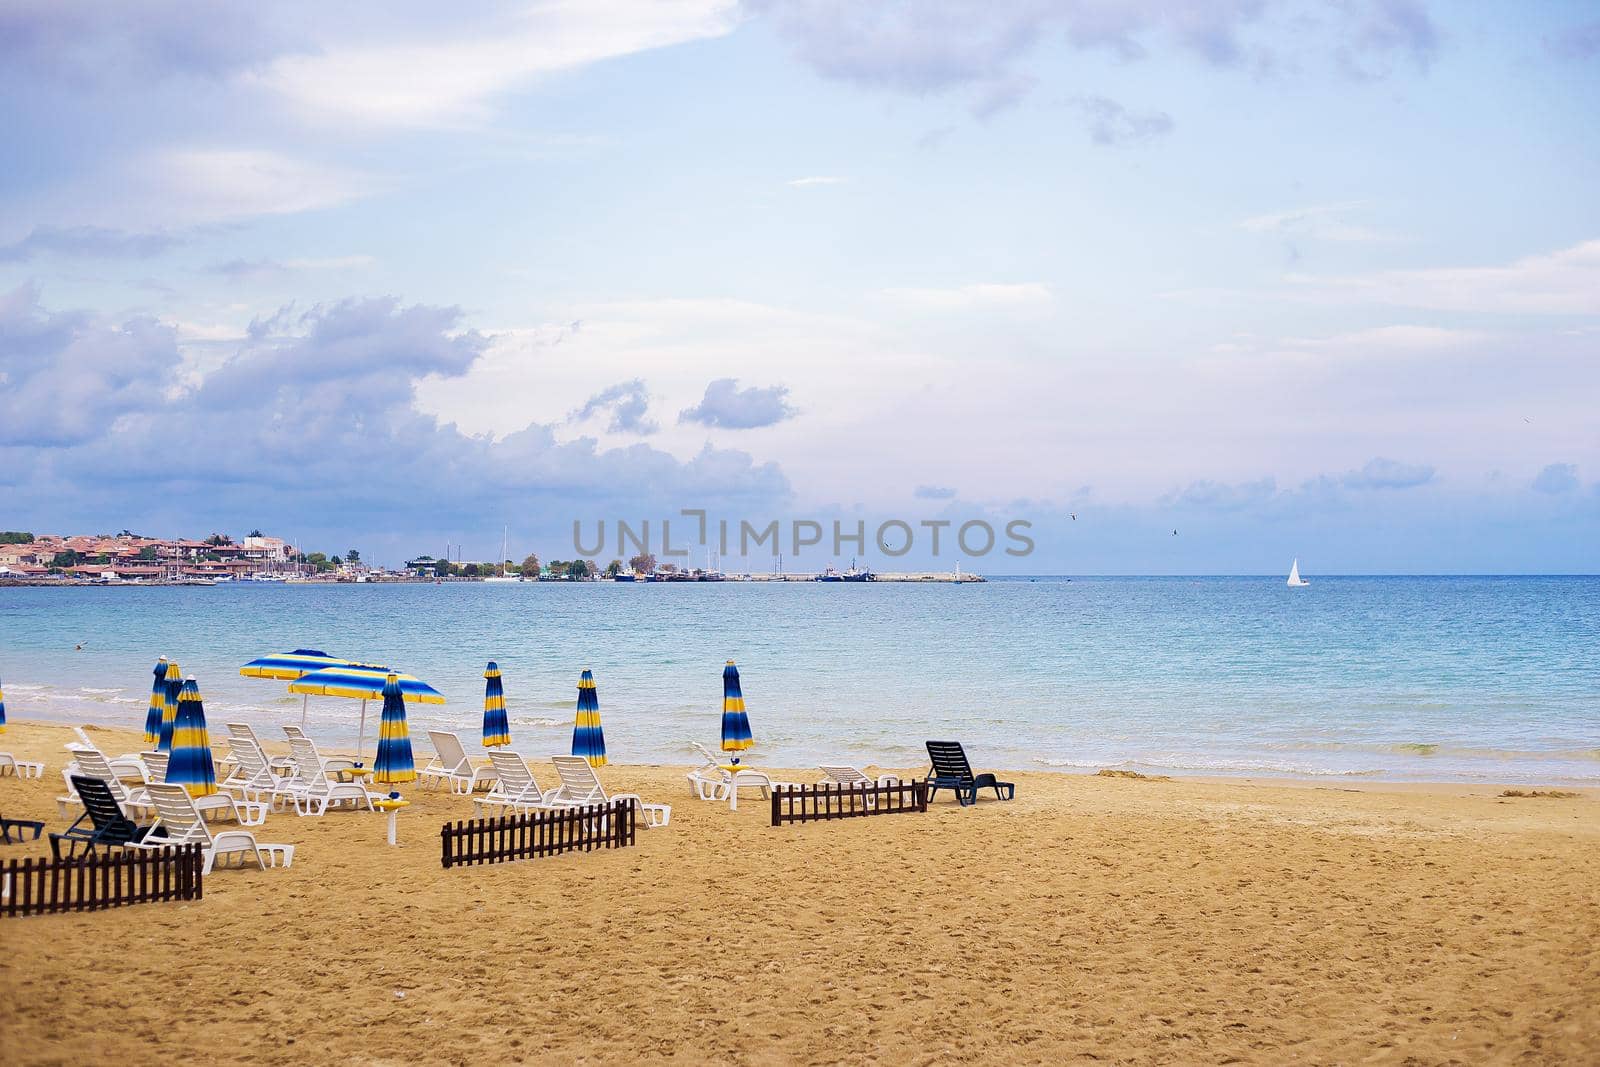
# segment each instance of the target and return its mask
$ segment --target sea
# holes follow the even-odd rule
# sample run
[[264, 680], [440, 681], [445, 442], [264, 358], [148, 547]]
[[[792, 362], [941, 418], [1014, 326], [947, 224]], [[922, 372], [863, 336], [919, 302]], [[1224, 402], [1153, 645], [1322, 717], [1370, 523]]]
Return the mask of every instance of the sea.
[[[1321, 577], [1296, 590], [1279, 577], [1098, 577], [993, 579], [983, 584], [799, 583], [237, 584], [208, 587], [0, 588], [0, 675], [8, 718], [140, 727], [157, 657], [166, 654], [197, 679], [214, 739], [227, 721], [249, 721], [267, 739], [305, 715], [311, 736], [335, 751], [356, 747], [360, 701], [290, 695], [286, 683], [240, 677], [239, 666], [260, 655], [306, 647], [411, 673], [440, 690], [448, 702], [408, 708], [412, 736], [443, 727], [478, 737], [487, 660], [501, 666], [515, 749], [532, 760], [569, 749], [580, 671], [594, 670], [609, 758], [620, 763], [691, 763], [690, 742], [718, 743], [724, 661], [737, 661], [756, 746], [745, 762], [795, 768], [830, 761], [903, 768], [923, 761], [925, 739], [963, 740], [976, 765], [1016, 769], [1278, 778], [1600, 785], [1600, 577]], [[378, 706], [368, 706], [364, 752], [371, 756]]]

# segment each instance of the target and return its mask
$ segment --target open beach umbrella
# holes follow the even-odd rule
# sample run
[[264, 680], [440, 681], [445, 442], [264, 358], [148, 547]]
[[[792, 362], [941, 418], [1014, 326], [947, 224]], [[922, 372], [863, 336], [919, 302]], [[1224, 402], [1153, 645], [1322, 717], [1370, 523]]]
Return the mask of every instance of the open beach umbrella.
[[347, 665], [326, 668], [309, 673], [290, 683], [290, 692], [312, 695], [338, 696], [362, 701], [357, 757], [361, 758], [364, 739], [367, 700], [382, 698], [389, 677], [393, 675], [405, 699], [412, 703], [444, 704], [445, 697], [435, 689], [411, 675], [395, 673], [386, 667], [367, 665]]
[[165, 676], [164, 689], [165, 687], [163, 713], [158, 736], [158, 751], [171, 752], [173, 744], [173, 737], [179, 706], [181, 693], [184, 685], [179, 667], [176, 662], [168, 662]]
[[510, 745], [509, 728], [500, 671], [496, 662], [490, 660], [484, 673], [486, 681], [482, 736], [482, 743], [485, 748]]
[[[239, 668], [240, 675], [246, 677], [282, 680], [295, 680], [309, 673], [326, 668], [361, 666], [353, 662], [329, 655], [321, 650], [301, 648], [290, 652], [269, 655], [257, 658]], [[303, 695], [301, 728], [306, 726], [308, 696]]]
[[584, 757], [592, 767], [604, 766], [606, 762], [605, 743], [601, 723], [597, 691], [591, 670], [585, 668], [579, 681], [576, 716], [572, 742], [572, 755]]
[[168, 784], [182, 785], [191, 797], [198, 798], [216, 793], [218, 789], [201, 696], [195, 679], [191, 676], [182, 686], [179, 697], [177, 720], [173, 730], [170, 757], [165, 778]]
[[721, 739], [722, 751], [737, 752], [753, 747], [754, 742], [745, 709], [739, 674], [734, 662], [731, 658], [726, 663], [723, 675], [724, 694]]
[[389, 673], [382, 691], [383, 701], [373, 779], [375, 783], [395, 785], [410, 782], [417, 779], [406, 718], [405, 701], [397, 675]]
[[154, 680], [148, 706], [143, 735], [143, 739], [146, 744], [159, 744], [161, 733], [161, 726], [164, 715], [166, 692], [165, 680], [167, 667], [167, 657], [161, 656], [153, 670]]

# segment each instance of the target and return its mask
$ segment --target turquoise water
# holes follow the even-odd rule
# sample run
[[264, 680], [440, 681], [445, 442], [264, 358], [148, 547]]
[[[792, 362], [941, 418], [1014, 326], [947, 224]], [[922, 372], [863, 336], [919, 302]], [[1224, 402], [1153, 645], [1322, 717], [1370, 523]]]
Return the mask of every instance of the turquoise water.
[[[263, 729], [299, 719], [302, 702], [281, 683], [240, 678], [236, 667], [257, 655], [304, 646], [401, 667], [441, 689], [449, 704], [411, 708], [413, 732], [440, 725], [475, 733], [480, 722], [485, 660], [502, 666], [515, 748], [532, 758], [567, 748], [580, 669], [594, 668], [610, 756], [620, 762], [688, 762], [688, 740], [717, 741], [723, 660], [739, 661], [760, 763], [795, 766], [832, 758], [894, 766], [919, 762], [927, 737], [962, 738], [981, 763], [1014, 768], [1120, 768], [1179, 773], [1600, 784], [1600, 578], [1428, 578], [1325, 578], [1293, 592], [1278, 578], [999, 580], [980, 585], [666, 584], [481, 584], [29, 589], [0, 587], [0, 672], [10, 717], [139, 726], [155, 657], [165, 653], [198, 678], [212, 723], [243, 719]], [[353, 746], [359, 704], [334, 698], [310, 699], [310, 731], [323, 742]]]

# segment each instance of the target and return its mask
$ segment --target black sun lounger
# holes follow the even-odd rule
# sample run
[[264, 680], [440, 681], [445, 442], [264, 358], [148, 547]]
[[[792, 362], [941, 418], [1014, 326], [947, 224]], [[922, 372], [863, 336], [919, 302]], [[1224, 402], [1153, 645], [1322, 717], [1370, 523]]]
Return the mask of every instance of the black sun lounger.
[[998, 781], [992, 772], [974, 776], [961, 743], [950, 741], [927, 741], [926, 745], [933, 766], [926, 779], [929, 786], [928, 800], [932, 800], [940, 787], [954, 790], [960, 804], [964, 806], [976, 803], [979, 788], [992, 786], [998, 799], [1010, 800], [1014, 797], [1015, 787], [1013, 783]]
[[[101, 845], [120, 846], [141, 841], [151, 827], [139, 825], [124, 815], [108, 784], [102, 780], [74, 775], [70, 781], [86, 810], [65, 832], [49, 834], [53, 856], [61, 860], [61, 846], [64, 841], [69, 845], [68, 858], [73, 858], [78, 844], [82, 843], [85, 856]], [[91, 825], [83, 825], [86, 819]]]

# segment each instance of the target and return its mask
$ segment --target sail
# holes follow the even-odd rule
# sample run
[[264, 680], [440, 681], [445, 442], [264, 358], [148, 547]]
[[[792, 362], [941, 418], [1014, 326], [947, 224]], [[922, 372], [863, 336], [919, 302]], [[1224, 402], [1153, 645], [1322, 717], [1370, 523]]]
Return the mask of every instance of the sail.
[[1301, 579], [1298, 570], [1298, 561], [1296, 557], [1291, 565], [1291, 569], [1287, 581], [1287, 586], [1294, 587], [1308, 585], [1309, 583]]

